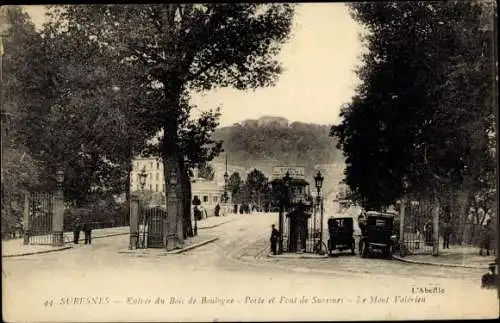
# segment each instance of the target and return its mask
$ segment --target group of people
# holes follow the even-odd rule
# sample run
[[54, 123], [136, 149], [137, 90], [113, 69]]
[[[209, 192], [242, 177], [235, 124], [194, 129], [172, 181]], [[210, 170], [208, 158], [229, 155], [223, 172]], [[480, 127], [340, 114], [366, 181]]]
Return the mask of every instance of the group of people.
[[[493, 213], [491, 209], [485, 212], [481, 207], [477, 208], [471, 207], [466, 218], [461, 243], [465, 245], [475, 245], [479, 247], [479, 255], [490, 255], [491, 247], [491, 243], [494, 238], [493, 217]], [[445, 208], [444, 217], [442, 224], [443, 249], [450, 249], [450, 240], [453, 233], [453, 227], [451, 223], [451, 214], [448, 209]], [[424, 241], [426, 245], [433, 245], [433, 228], [432, 221], [428, 220], [424, 225], [423, 231], [424, 235]]]
[[480, 207], [476, 209], [473, 207], [471, 207], [467, 215], [463, 238], [463, 242], [470, 245], [479, 244], [480, 249], [479, 254], [482, 256], [485, 250], [487, 256], [490, 254], [491, 242], [494, 238], [493, 217], [493, 213], [491, 209], [485, 212], [483, 208]]

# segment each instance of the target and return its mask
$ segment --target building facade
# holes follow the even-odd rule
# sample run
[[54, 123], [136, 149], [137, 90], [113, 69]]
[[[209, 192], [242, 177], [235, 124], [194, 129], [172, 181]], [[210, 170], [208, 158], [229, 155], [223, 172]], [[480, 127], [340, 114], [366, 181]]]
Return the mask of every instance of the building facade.
[[145, 158], [139, 158], [141, 157], [133, 159], [132, 170], [130, 176], [130, 188], [131, 192], [141, 191], [141, 187], [139, 178], [139, 174], [144, 170], [147, 175], [144, 187], [144, 191], [156, 192], [160, 192], [165, 193], [165, 183], [164, 176], [163, 163], [160, 159], [155, 157]]
[[[144, 171], [147, 175], [145, 180], [144, 191], [150, 192], [154, 199], [163, 201], [166, 195], [165, 191], [166, 189], [164, 175], [164, 166], [162, 160], [156, 157], [145, 158], [139, 157], [133, 160], [133, 165], [130, 177], [130, 189], [131, 193], [141, 191], [140, 178], [139, 174]], [[201, 202], [201, 206], [206, 210], [208, 216], [213, 216], [216, 204], [221, 204], [221, 199], [224, 193], [224, 175], [226, 171], [226, 166], [222, 163], [215, 163], [210, 165], [214, 168], [214, 179], [210, 181], [198, 177], [198, 173], [196, 169], [193, 171], [194, 175], [191, 181], [191, 189], [193, 199], [196, 195]], [[245, 168], [233, 165], [228, 165], [227, 170], [229, 177], [233, 172], [238, 172], [243, 180], [245, 179], [247, 172]], [[230, 192], [228, 192], [229, 204], [231, 200]]]

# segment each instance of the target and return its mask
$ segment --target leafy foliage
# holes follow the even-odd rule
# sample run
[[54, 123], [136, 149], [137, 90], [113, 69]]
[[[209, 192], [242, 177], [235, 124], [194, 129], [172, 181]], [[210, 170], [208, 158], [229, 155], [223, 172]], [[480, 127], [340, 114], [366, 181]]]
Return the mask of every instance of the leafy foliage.
[[2, 233], [10, 232], [21, 222], [24, 203], [24, 196], [27, 191], [39, 187], [39, 180], [42, 170], [40, 162], [31, 155], [26, 144], [26, 138], [20, 130], [20, 125], [25, 116], [24, 106], [31, 105], [38, 100], [38, 90], [35, 81], [32, 77], [32, 70], [35, 66], [36, 53], [34, 49], [41, 40], [29, 18], [23, 13], [20, 7], [9, 5], [6, 9], [6, 17], [7, 21], [3, 21], [8, 28], [2, 36], [4, 52], [2, 57], [1, 94], [2, 101], [1, 112], [1, 134], [2, 138], [1, 153], [2, 170], [1, 175], [1, 204]]
[[264, 117], [258, 120], [248, 120], [232, 126], [218, 129], [213, 137], [224, 142], [223, 147], [230, 157], [231, 162], [247, 168], [256, 167], [270, 174], [272, 166], [287, 165], [305, 165], [307, 172], [312, 171], [315, 164], [329, 164], [342, 161], [341, 151], [332, 146], [336, 143], [334, 138], [329, 137], [329, 126], [296, 122], [289, 124], [287, 119], [274, 120]]
[[199, 171], [198, 176], [207, 180], [213, 180], [215, 175], [214, 169], [213, 169], [211, 165], [207, 164], [205, 164], [201, 166], [198, 171]]
[[341, 114], [343, 120], [340, 125], [332, 127], [331, 134], [339, 138], [338, 147], [344, 151], [347, 166], [345, 180], [358, 200], [367, 208], [379, 208], [394, 202], [403, 192], [403, 178], [410, 184], [409, 189], [413, 194], [424, 195], [446, 188], [455, 189], [485, 182], [484, 177], [492, 173], [491, 136], [494, 125], [493, 97], [494, 93], [493, 44], [492, 30], [484, 24], [492, 19], [485, 2], [470, 2], [450, 1], [440, 3], [418, 2], [384, 3], [357, 3], [351, 5], [353, 17], [368, 29], [364, 41], [369, 51], [363, 58], [363, 65], [357, 70], [362, 83], [351, 103], [344, 107]]
[[228, 190], [230, 193], [233, 201], [237, 203], [239, 203], [242, 197], [242, 193], [243, 187], [243, 183], [239, 173], [235, 172], [230, 175], [230, 176], [228, 180]]
[[211, 140], [209, 134], [216, 126], [217, 112], [205, 113], [195, 124], [189, 121], [191, 107], [186, 103], [190, 90], [204, 90], [219, 86], [231, 86], [241, 89], [272, 85], [280, 72], [279, 64], [274, 58], [282, 44], [288, 37], [294, 6], [282, 4], [263, 5], [259, 4], [154, 4], [150, 5], [109, 5], [65, 6], [62, 11], [55, 7], [53, 11], [55, 19], [54, 29], [83, 35], [84, 45], [88, 48], [96, 48], [107, 57], [111, 57], [113, 64], [105, 69], [108, 73], [130, 69], [138, 86], [130, 89], [123, 80], [121, 90], [141, 99], [137, 107], [137, 118], [131, 120], [141, 120], [140, 128], [143, 134], [152, 134], [162, 131], [158, 149], [165, 165], [164, 170], [177, 173], [181, 178], [176, 188], [183, 201], [181, 211], [186, 221], [184, 228], [189, 227], [191, 197], [189, 175], [189, 168], [209, 160], [220, 152], [220, 143]]

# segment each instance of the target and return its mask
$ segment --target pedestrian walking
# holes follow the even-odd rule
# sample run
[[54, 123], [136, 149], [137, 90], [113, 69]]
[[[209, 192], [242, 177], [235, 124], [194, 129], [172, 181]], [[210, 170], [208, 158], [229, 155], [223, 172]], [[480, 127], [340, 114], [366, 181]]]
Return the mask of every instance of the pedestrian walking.
[[425, 245], [429, 246], [433, 246], [433, 227], [431, 222], [429, 219], [424, 226], [424, 233]]
[[92, 227], [91, 223], [87, 221], [87, 222], [84, 223], [83, 228], [85, 239], [85, 244], [91, 244], [91, 239]]
[[489, 256], [490, 254], [490, 245], [492, 232], [491, 223], [491, 219], [489, 219], [483, 227], [482, 225], [481, 232], [481, 239], [479, 255], [482, 256], [483, 254], [483, 250], [486, 250], [486, 255]]
[[443, 235], [443, 249], [447, 249], [451, 248], [449, 246], [450, 239], [452, 232], [452, 228], [450, 223], [448, 222], [450, 221], [446, 221], [444, 222]]
[[199, 221], [202, 220], [202, 213], [198, 207], [196, 206], [194, 206], [194, 215], [195, 221]]
[[277, 244], [279, 240], [280, 236], [279, 231], [276, 229], [274, 223], [272, 226], [271, 236], [270, 238], [271, 250], [274, 256], [275, 255], [277, 254]]
[[220, 208], [221, 208], [219, 204], [218, 203], [215, 207], [214, 211], [214, 215], [217, 217], [220, 216]]
[[462, 239], [462, 244], [472, 245], [473, 242], [474, 226], [475, 209], [471, 206], [467, 215]]
[[73, 238], [74, 244], [78, 244], [79, 242], [80, 233], [81, 229], [81, 219], [78, 217], [77, 217], [74, 222], [73, 225]]
[[451, 218], [451, 210], [449, 206], [444, 207], [443, 222], [443, 249], [450, 249], [449, 244], [452, 233]]
[[477, 210], [473, 219], [473, 231], [474, 229], [473, 244], [476, 246], [480, 245], [482, 241], [482, 235], [483, 229], [482, 231], [483, 226], [481, 224], [485, 216], [485, 212], [483, 208], [480, 206]]

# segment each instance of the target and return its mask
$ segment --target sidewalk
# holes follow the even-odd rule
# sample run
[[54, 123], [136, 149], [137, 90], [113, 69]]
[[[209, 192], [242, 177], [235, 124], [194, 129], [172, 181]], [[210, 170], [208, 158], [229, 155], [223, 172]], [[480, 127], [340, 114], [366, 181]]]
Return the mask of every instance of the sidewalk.
[[[32, 255], [64, 250], [69, 249], [73, 247], [73, 232], [64, 232], [64, 239], [65, 245], [61, 247], [55, 247], [51, 245], [24, 245], [22, 238], [2, 241], [2, 257], [12, 257]], [[202, 230], [214, 228], [230, 222], [236, 221], [242, 217], [238, 214], [228, 214], [230, 215], [218, 217], [211, 217], [197, 222], [198, 230]], [[128, 235], [130, 231], [129, 226], [125, 227], [118, 227], [92, 230], [92, 240], [97, 239], [121, 235]], [[84, 243], [84, 236], [81, 232], [79, 242]], [[48, 234], [46, 241], [50, 241], [50, 237]]]
[[439, 256], [432, 256], [431, 254], [421, 255], [410, 255], [403, 257], [396, 254], [393, 255], [393, 259], [405, 262], [417, 264], [451, 267], [456, 267], [488, 270], [489, 264], [495, 261], [495, 255], [490, 254], [490, 256], [479, 256], [479, 248], [467, 246], [451, 246], [451, 249], [439, 249]]
[[[23, 239], [15, 239], [2, 241], [2, 257], [12, 257], [46, 253], [51, 252], [69, 249], [73, 247], [73, 232], [65, 232], [63, 236], [65, 245], [61, 247], [55, 247], [51, 245], [40, 245], [32, 244], [24, 245]], [[97, 229], [92, 231], [92, 240], [102, 238], [129, 234], [129, 227], [114, 227], [116, 228]], [[80, 234], [79, 242], [84, 243], [84, 235]], [[50, 242], [51, 236], [47, 235], [45, 240]]]
[[183, 248], [170, 251], [166, 251], [162, 248], [136, 249], [131, 250], [127, 249], [121, 249], [117, 253], [128, 254], [139, 257], [153, 257], [164, 256], [183, 253], [188, 251], [205, 245], [217, 241], [219, 237], [212, 235], [201, 233], [194, 237], [189, 238], [185, 240]]

